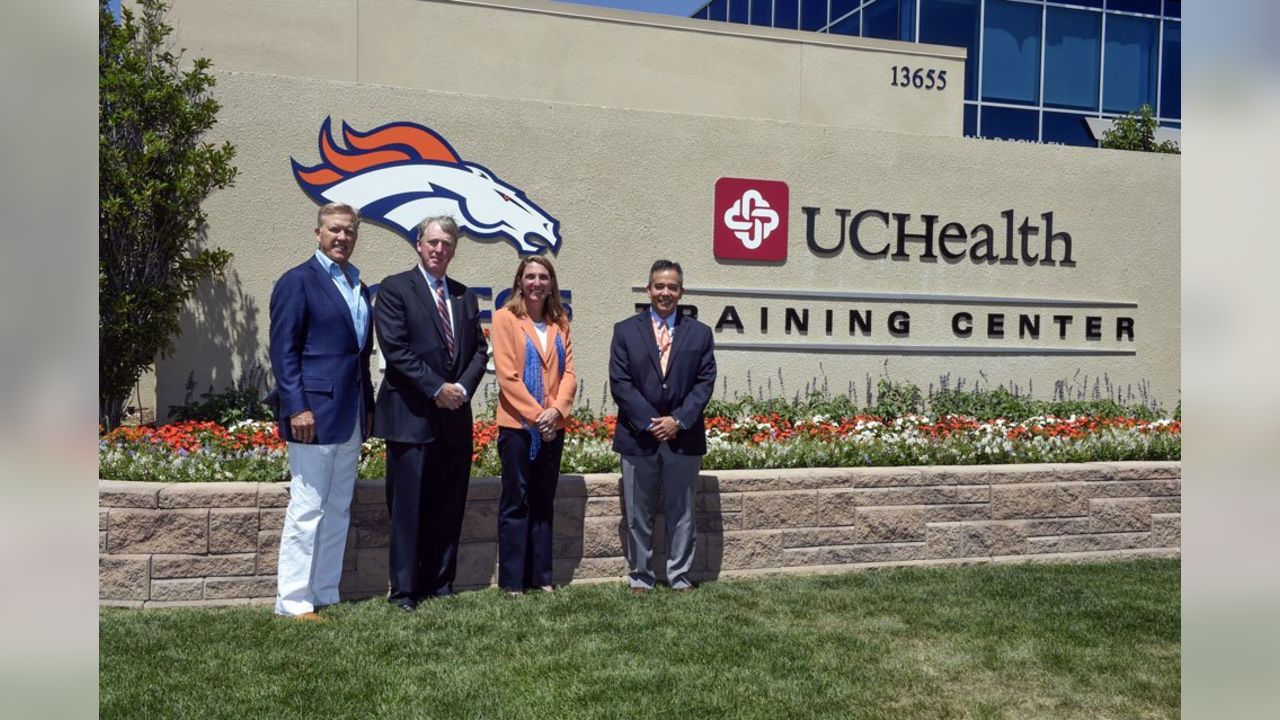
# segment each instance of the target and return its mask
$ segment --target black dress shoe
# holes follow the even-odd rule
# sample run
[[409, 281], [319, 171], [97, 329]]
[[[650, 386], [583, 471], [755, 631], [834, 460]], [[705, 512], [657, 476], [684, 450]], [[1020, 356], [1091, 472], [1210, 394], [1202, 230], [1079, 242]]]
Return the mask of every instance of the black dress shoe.
[[404, 612], [412, 612], [416, 610], [418, 605], [417, 601], [411, 598], [404, 598], [391, 601], [398, 609]]

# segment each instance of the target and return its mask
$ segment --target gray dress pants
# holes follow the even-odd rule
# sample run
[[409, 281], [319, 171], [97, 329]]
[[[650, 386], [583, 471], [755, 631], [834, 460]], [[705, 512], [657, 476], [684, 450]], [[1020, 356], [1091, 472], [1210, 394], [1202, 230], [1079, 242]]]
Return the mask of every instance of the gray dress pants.
[[664, 499], [667, 556], [666, 579], [673, 589], [692, 585], [689, 575], [693, 565], [695, 549], [694, 488], [703, 457], [677, 454], [664, 441], [656, 454], [645, 456], [621, 455], [623, 493], [628, 531], [627, 547], [630, 566], [629, 581], [631, 587], [652, 588], [656, 578], [651, 569], [654, 524], [660, 492]]

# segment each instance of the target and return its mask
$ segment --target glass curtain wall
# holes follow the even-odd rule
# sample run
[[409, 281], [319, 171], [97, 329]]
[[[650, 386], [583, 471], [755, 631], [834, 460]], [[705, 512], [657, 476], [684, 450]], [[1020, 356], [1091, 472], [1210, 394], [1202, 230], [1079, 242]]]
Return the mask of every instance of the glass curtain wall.
[[1085, 126], [1085, 117], [1112, 118], [1150, 104], [1162, 126], [1181, 128], [1181, 0], [713, 0], [694, 14], [694, 18], [857, 36], [966, 47], [964, 131], [966, 135], [1087, 146], [1097, 145]]

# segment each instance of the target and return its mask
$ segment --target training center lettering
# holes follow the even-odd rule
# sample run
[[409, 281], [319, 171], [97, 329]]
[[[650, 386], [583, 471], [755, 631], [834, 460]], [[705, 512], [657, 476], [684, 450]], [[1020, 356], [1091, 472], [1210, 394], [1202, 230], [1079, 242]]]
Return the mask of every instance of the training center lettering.
[[[1018, 339], [1040, 340], [1042, 332], [1052, 336], [1055, 328], [1058, 339], [1067, 339], [1074, 324], [1087, 342], [1103, 340], [1104, 317], [1099, 315], [1084, 315], [1082, 323], [1076, 325], [1078, 315], [1057, 313], [1045, 316], [1039, 313], [1018, 313], [1015, 320], [1011, 314], [990, 312], [977, 325], [987, 338], [1000, 339], [1013, 334], [1015, 322]], [[783, 334], [808, 335], [811, 331], [811, 320], [815, 317], [822, 319], [812, 330], [828, 335], [846, 331], [844, 312], [831, 309], [819, 310], [812, 313], [810, 308], [785, 307], [781, 309]], [[849, 336], [873, 334], [874, 310], [849, 309], [847, 313], [847, 332]], [[717, 333], [729, 330], [741, 333], [747, 329], [737, 305], [724, 305], [713, 327]], [[884, 317], [885, 328], [893, 337], [904, 338], [911, 336], [911, 314], [905, 310], [891, 310]], [[950, 318], [951, 333], [960, 338], [971, 338], [975, 332], [975, 315], [967, 311], [957, 311]], [[1114, 330], [1115, 341], [1135, 341], [1135, 318], [1117, 315], [1107, 325]], [[771, 315], [769, 306], [759, 306], [758, 311], [758, 329], [761, 335], [769, 335]], [[698, 305], [682, 304], [677, 307], [680, 314], [696, 318], [700, 315]], [[648, 303], [635, 303], [635, 312], [642, 312], [649, 307]], [[837, 331], [837, 317], [841, 323]]]
[[[847, 242], [856, 254], [867, 259], [909, 259], [908, 243], [920, 243], [920, 261], [936, 262], [939, 257], [951, 263], [967, 258], [974, 263], [1013, 265], [1018, 264], [1073, 267], [1071, 235], [1064, 231], [1054, 231], [1052, 211], [1039, 214], [1044, 227], [1033, 224], [1027, 215], [1015, 226], [1015, 212], [1011, 209], [1001, 212], [1004, 228], [1003, 242], [997, 243], [995, 231], [990, 224], [981, 223], [968, 228], [956, 221], [939, 225], [939, 215], [923, 214], [915, 223], [911, 213], [891, 213], [877, 209], [866, 209], [850, 216], [853, 210], [840, 208], [834, 210], [839, 226], [839, 241], [828, 246], [818, 242], [816, 227], [821, 208], [801, 207], [806, 217], [806, 241], [811, 252], [823, 258], [839, 256]], [[1055, 258], [1055, 247], [1062, 250], [1061, 260]], [[1043, 237], [1041, 245], [1032, 242], [1037, 237]], [[891, 232], [880, 232], [878, 225]]]

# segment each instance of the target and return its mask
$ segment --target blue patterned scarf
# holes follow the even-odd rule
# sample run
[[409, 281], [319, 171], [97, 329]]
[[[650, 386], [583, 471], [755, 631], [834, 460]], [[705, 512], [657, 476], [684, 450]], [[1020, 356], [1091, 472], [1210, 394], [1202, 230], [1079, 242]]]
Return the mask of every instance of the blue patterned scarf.
[[[545, 401], [545, 390], [542, 378], [540, 356], [531, 339], [526, 335], [526, 357], [522, 375], [524, 384], [531, 395], [540, 405]], [[540, 450], [542, 441], [540, 433], [526, 422], [522, 422], [523, 427], [530, 433], [531, 439], [529, 455], [530, 461], [535, 458]], [[566, 354], [561, 335], [557, 334], [555, 338], [555, 343], [558, 360], [559, 376], [563, 378]]]

